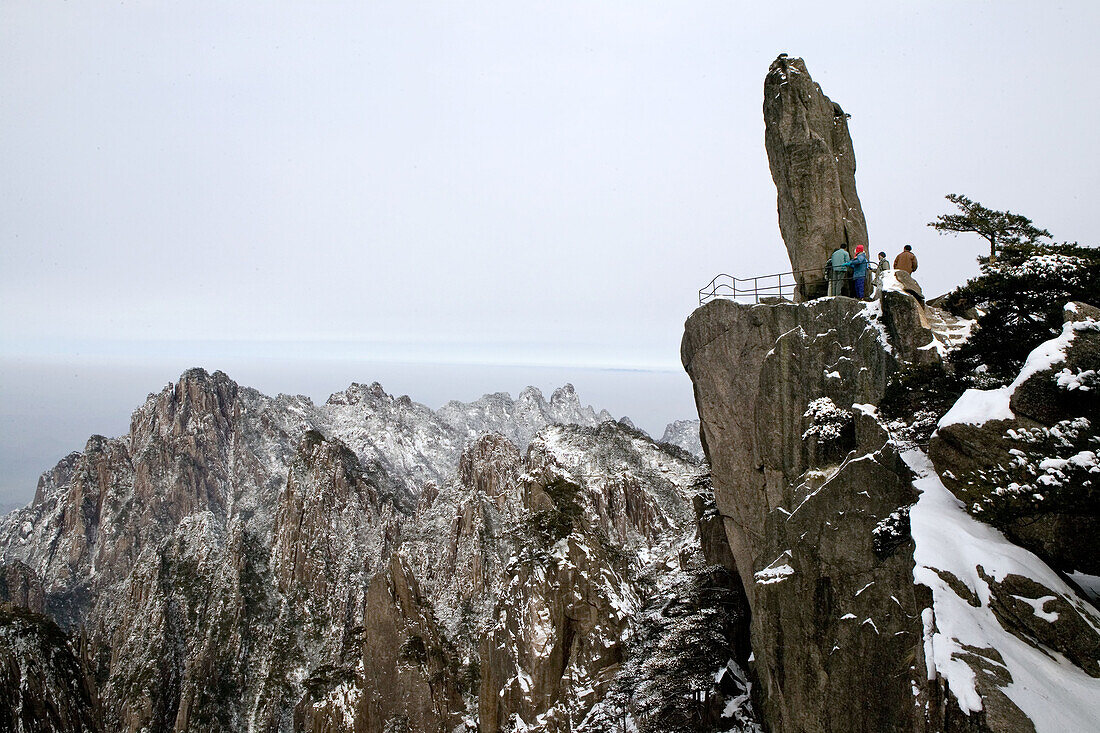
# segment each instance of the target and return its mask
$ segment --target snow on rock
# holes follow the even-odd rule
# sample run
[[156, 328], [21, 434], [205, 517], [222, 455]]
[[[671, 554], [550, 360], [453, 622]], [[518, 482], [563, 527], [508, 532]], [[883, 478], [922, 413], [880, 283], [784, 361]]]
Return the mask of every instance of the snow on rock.
[[660, 442], [678, 446], [700, 459], [704, 458], [704, 454], [700, 436], [700, 422], [696, 419], [691, 420], [677, 420], [667, 424]]
[[766, 585], [781, 582], [789, 576], [794, 575], [794, 570], [788, 563], [792, 554], [788, 550], [766, 567], [753, 575], [758, 585]]
[[1008, 386], [990, 390], [967, 389], [939, 421], [937, 427], [956, 424], [982, 425], [992, 420], [1012, 420], [1015, 416], [1010, 407], [1011, 390]]
[[[580, 403], [568, 384], [546, 400], [536, 389], [523, 390], [518, 400], [492, 394], [472, 404], [450, 403], [438, 412], [372, 385], [354, 384], [319, 406], [302, 396], [267, 397], [218, 373], [190, 370], [134, 411], [130, 434], [114, 440], [97, 436], [44, 474], [34, 504], [0, 518], [0, 573], [17, 603], [42, 605], [62, 623], [87, 629], [87, 654], [101, 672], [106, 728], [198, 728], [214, 718], [233, 729], [287, 729], [292, 716], [308, 728], [360, 728], [381, 695], [394, 726], [429, 709], [466, 730], [477, 726], [480, 701], [503, 691], [478, 673], [491, 665], [480, 645], [502, 616], [526, 620], [501, 642], [507, 657], [529, 659], [509, 675], [535, 729], [550, 729], [565, 710], [552, 701], [559, 667], [540, 661], [570, 640], [571, 711], [581, 715], [605, 694], [641, 607], [652, 600], [656, 584], [701, 549], [693, 503], [705, 470], [698, 460]], [[563, 637], [563, 618], [588, 622]], [[544, 549], [539, 537], [556, 538]]]
[[[959, 424], [981, 425], [992, 420], [1009, 420], [1015, 417], [1010, 405], [1010, 400], [1016, 389], [1036, 373], [1050, 369], [1065, 360], [1067, 350], [1081, 331], [1100, 331], [1100, 323], [1090, 319], [1078, 321], [1069, 321], [1063, 324], [1062, 332], [1058, 337], [1045, 342], [1030, 353], [1020, 373], [1012, 383], [1004, 387], [990, 390], [967, 389], [955, 404], [939, 421], [938, 427]], [[1073, 384], [1080, 386], [1082, 380], [1090, 377], [1059, 377], [1059, 384], [1069, 390]]]
[[1071, 608], [1094, 634], [1100, 633], [1100, 615], [1037, 556], [1007, 541], [999, 531], [970, 517], [942, 483], [924, 453], [916, 449], [904, 453], [904, 459], [917, 475], [915, 485], [922, 494], [910, 513], [914, 542], [914, 581], [931, 589], [933, 597], [931, 613], [926, 615], [926, 646], [931, 667], [946, 680], [962, 712], [973, 713], [984, 709], [983, 699], [1000, 692], [1042, 733], [1072, 730], [1093, 730], [1100, 717], [1100, 681], [1056, 650], [1037, 646], [1033, 640], [1006, 627], [1003, 614], [998, 613], [1000, 583], [1019, 576], [1044, 589], [1042, 596], [1022, 599], [1044, 624], [1060, 620], [1049, 608], [1053, 600], [1062, 599], [1062, 608]]
[[505, 392], [487, 394], [475, 401], [468, 403], [453, 401], [447, 403], [437, 411], [438, 417], [468, 439], [485, 433], [496, 432], [501, 433], [523, 450], [538, 431], [547, 426], [557, 424], [573, 424], [591, 427], [614, 419], [605, 409], [598, 412], [590, 406], [582, 405], [572, 384], [567, 384], [555, 390], [548, 402], [539, 389], [530, 386], [524, 389], [515, 401]]
[[97, 723], [97, 707], [92, 670], [86, 667], [76, 644], [48, 617], [20, 608], [8, 608], [0, 603], [0, 726], [6, 731], [54, 731], [69, 733], [97, 733], [102, 729]]

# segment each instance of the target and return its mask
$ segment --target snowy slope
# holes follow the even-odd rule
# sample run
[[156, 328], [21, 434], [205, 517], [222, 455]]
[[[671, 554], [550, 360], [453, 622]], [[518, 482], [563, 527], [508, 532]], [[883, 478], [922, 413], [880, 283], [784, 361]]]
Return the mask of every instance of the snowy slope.
[[[1036, 597], [1011, 595], [1028, 606], [1040, 624], [1055, 624], [1062, 614], [1075, 613], [1096, 633], [1100, 633], [1100, 615], [1037, 556], [1005, 539], [1001, 532], [968, 516], [961, 503], [945, 488], [922, 450], [911, 450], [903, 457], [917, 475], [915, 484], [922, 494], [909, 513], [914, 543], [915, 581], [932, 589], [934, 606], [924, 612], [925, 647], [930, 679], [938, 672], [948, 683], [964, 712], [979, 712], [992, 687], [1000, 689], [1033, 723], [1038, 733], [1100, 730], [1100, 680], [1037, 640], [1009, 631], [997, 609], [998, 595], [1006, 592], [997, 586], [1011, 576], [1029, 579], [1028, 587], [1043, 589]], [[982, 675], [983, 658], [994, 660], [1009, 676]]]

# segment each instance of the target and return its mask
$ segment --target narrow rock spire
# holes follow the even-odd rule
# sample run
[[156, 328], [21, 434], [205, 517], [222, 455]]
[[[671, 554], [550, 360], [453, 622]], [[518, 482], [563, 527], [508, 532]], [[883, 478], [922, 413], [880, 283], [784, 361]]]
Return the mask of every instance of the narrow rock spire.
[[868, 247], [867, 227], [856, 190], [855, 177], [856, 162], [847, 123], [848, 115], [826, 96], [810, 76], [802, 59], [781, 54], [770, 66], [764, 85], [765, 144], [772, 176], [777, 188], [777, 204], [780, 229], [794, 272], [812, 270], [797, 277], [799, 284], [796, 300], [801, 301], [824, 294], [825, 284], [821, 269], [830, 253], [840, 244], [853, 253], [857, 245]]

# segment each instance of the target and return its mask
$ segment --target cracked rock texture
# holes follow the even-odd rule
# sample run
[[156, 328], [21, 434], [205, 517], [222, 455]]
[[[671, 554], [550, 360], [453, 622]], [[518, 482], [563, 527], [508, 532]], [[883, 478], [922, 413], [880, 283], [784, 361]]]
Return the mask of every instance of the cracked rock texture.
[[[697, 310], [687, 322], [683, 346], [683, 362], [693, 381], [715, 494], [752, 611], [752, 644], [765, 717], [773, 731], [821, 730], [877, 731], [921, 729], [912, 691], [922, 676], [920, 611], [926, 601], [912, 582], [912, 545], [905, 532], [889, 549], [876, 548], [874, 529], [916, 499], [907, 470], [875, 418], [853, 405], [876, 403], [899, 362], [879, 315], [854, 299], [834, 298], [803, 305], [746, 306], [720, 301]], [[828, 399], [819, 421], [807, 416], [811, 401]]]
[[777, 203], [780, 229], [794, 271], [813, 270], [796, 276], [800, 286], [796, 294], [797, 302], [826, 294], [822, 269], [827, 258], [837, 246], [844, 246], [853, 255], [857, 245], [863, 245], [869, 253], [867, 228], [855, 184], [856, 161], [847, 122], [848, 116], [837, 103], [830, 100], [812, 79], [802, 58], [788, 58], [784, 53], [771, 64], [764, 85], [765, 144], [773, 180], [777, 189]]
[[[936, 474], [922, 451], [910, 447], [902, 456], [874, 408], [894, 374], [907, 364], [929, 362], [931, 338], [919, 317], [920, 303], [901, 293], [878, 306], [840, 297], [800, 304], [746, 305], [719, 301], [700, 308], [686, 321], [682, 360], [693, 382], [716, 502], [751, 609], [751, 642], [763, 721], [771, 731], [1013, 731], [1077, 729], [1090, 715], [1100, 690], [1095, 659], [1100, 638], [1100, 614], [1038, 558], [966, 516], [944, 485], [974, 492], [949, 473]], [[1033, 375], [1048, 391], [1052, 384], [1090, 384], [1090, 363], [1078, 358], [1092, 351], [1093, 321], [1066, 326], [1066, 360]], [[967, 461], [995, 461], [1001, 453], [980, 434], [960, 430], [969, 443]], [[1067, 403], [1054, 398], [1035, 401], [1048, 407]], [[1078, 450], [1067, 431], [1061, 434], [1071, 452]], [[1035, 351], [1047, 355], [1059, 344], [1052, 342]], [[1076, 400], [1077, 416], [1089, 400]], [[1081, 440], [1096, 440], [1093, 428]]]

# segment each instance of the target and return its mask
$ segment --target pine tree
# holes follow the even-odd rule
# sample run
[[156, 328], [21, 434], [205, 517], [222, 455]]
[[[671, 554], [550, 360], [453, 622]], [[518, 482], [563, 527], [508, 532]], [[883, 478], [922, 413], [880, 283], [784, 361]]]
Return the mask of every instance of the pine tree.
[[990, 243], [990, 261], [994, 261], [999, 250], [1006, 245], [1033, 245], [1039, 243], [1039, 239], [1052, 237], [1049, 231], [1035, 227], [1029, 218], [1007, 211], [997, 211], [987, 208], [963, 195], [949, 193], [945, 198], [958, 207], [961, 213], [939, 215], [935, 221], [927, 224], [941, 234], [950, 233], [978, 233]]
[[1056, 336], [1061, 331], [1063, 307], [1068, 301], [1100, 302], [1100, 249], [1072, 244], [1009, 245], [1002, 252], [1002, 259], [995, 263], [983, 263], [980, 275], [950, 294], [946, 300], [949, 308], [959, 313], [974, 307], [979, 313], [975, 333], [950, 356], [958, 374], [965, 375], [979, 387], [990, 387], [1010, 382], [1020, 370], [1029, 352], [1043, 342]]

